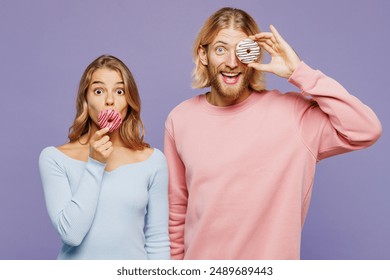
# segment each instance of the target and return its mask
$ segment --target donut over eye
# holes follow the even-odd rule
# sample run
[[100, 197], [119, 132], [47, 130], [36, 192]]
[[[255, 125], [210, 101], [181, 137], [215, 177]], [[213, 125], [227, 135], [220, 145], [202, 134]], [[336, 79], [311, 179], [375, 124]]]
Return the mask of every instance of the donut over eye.
[[256, 42], [249, 38], [242, 40], [236, 45], [236, 55], [239, 60], [243, 63], [247, 64], [251, 63], [255, 61], [259, 58], [260, 52], [260, 48], [258, 44]]

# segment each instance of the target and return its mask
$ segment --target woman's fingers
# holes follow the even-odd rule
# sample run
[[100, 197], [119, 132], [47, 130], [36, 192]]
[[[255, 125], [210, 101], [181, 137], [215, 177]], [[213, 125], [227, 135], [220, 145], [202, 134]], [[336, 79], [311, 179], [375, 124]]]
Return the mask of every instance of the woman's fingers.
[[110, 136], [106, 135], [109, 130], [110, 129], [106, 127], [98, 131], [92, 136], [89, 145], [90, 143], [90, 157], [98, 161], [105, 163], [113, 150], [112, 142], [110, 140]]
[[103, 137], [109, 130], [109, 127], [104, 127], [106, 128], [101, 129], [96, 132], [95, 133], [92, 137], [91, 140], [97, 141]]

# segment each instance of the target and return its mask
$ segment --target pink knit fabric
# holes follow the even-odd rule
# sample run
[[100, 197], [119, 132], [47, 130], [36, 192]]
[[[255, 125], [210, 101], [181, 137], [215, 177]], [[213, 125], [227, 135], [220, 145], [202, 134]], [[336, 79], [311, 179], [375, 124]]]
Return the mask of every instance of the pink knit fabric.
[[375, 142], [381, 134], [381, 124], [372, 110], [348, 93], [340, 84], [318, 71], [312, 69], [302, 62], [288, 81], [300, 88], [301, 92], [283, 94], [277, 91], [254, 92], [244, 102], [228, 107], [218, 107], [210, 105], [202, 94], [179, 104], [171, 113], [166, 120], [165, 151], [169, 167], [170, 234], [172, 259], [300, 259], [301, 232], [309, 206], [316, 165], [319, 160], [338, 154], [367, 147]]

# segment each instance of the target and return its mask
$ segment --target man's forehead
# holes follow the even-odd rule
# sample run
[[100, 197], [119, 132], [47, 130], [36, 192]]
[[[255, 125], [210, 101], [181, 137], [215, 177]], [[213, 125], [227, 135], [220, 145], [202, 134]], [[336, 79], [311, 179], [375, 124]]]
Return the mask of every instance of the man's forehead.
[[221, 29], [216, 36], [213, 41], [212, 44], [217, 44], [215, 43], [221, 42], [228, 45], [235, 45], [240, 41], [248, 37], [248, 35], [243, 32], [242, 31], [230, 28], [226, 29]]

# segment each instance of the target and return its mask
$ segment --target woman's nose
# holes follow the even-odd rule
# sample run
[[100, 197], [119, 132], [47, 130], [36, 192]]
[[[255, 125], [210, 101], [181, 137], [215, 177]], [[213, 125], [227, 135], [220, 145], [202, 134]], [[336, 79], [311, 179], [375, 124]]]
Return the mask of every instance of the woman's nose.
[[114, 105], [114, 99], [113, 94], [109, 93], [110, 94], [107, 94], [106, 100], [106, 104], [107, 106], [111, 106]]

